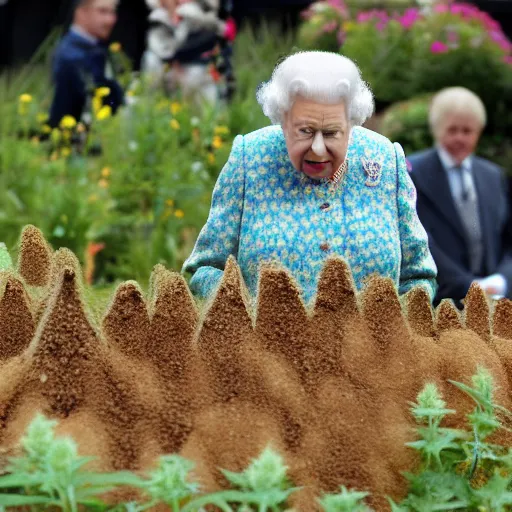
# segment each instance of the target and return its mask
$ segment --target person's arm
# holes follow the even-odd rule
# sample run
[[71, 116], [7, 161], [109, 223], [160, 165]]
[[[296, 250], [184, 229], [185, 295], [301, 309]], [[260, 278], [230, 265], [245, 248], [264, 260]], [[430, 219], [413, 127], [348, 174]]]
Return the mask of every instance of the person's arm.
[[436, 280], [437, 270], [436, 265], [429, 249], [427, 234], [418, 217], [416, 209], [416, 190], [408, 172], [404, 153], [402, 147], [396, 142], [394, 145], [396, 158], [397, 180], [397, 198], [399, 231], [402, 257], [400, 274], [399, 293], [402, 294], [417, 286], [423, 286], [433, 300], [436, 290]]
[[214, 31], [201, 31], [199, 32], [193, 32], [189, 34], [187, 38], [174, 54], [171, 60], [184, 63], [189, 62], [200, 57], [203, 53], [211, 51], [215, 46], [218, 40], [218, 34]]
[[78, 121], [79, 121], [86, 103], [86, 87], [77, 65], [69, 60], [62, 60], [57, 64], [54, 75], [55, 90], [50, 112], [49, 125], [53, 127], [57, 127], [64, 116], [69, 115], [73, 116]]
[[190, 283], [190, 288], [193, 294], [201, 298], [205, 298], [211, 295], [217, 288], [221, 280], [227, 259], [231, 255], [238, 257], [239, 234], [244, 200], [244, 140], [242, 136], [237, 136], [234, 141], [230, 156], [220, 174], [213, 191], [212, 202], [208, 219], [200, 233], [192, 253], [183, 266], [183, 272], [189, 272], [193, 274]]

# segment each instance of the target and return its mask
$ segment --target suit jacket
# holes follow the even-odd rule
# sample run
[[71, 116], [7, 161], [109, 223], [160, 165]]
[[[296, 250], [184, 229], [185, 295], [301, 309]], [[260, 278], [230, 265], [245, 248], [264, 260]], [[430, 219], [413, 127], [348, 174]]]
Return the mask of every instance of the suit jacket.
[[[193, 293], [205, 298], [214, 292], [221, 279], [228, 256], [233, 255], [238, 261], [245, 281], [252, 296], [256, 294], [261, 263], [279, 263], [290, 271], [302, 290], [306, 303], [315, 296], [320, 272], [328, 256], [341, 256], [350, 264], [356, 287], [361, 289], [366, 278], [375, 273], [392, 279], [401, 294], [420, 284], [434, 297], [436, 268], [428, 247], [427, 235], [418, 219], [415, 207], [415, 190], [408, 174], [402, 148], [377, 133], [358, 127], [352, 130], [347, 154], [348, 170], [342, 181], [334, 188], [326, 181], [315, 181], [295, 169], [290, 161], [283, 132], [279, 126], [270, 126], [235, 139], [229, 159], [221, 172], [213, 192], [212, 205], [207, 222], [200, 233], [193, 252], [184, 265], [184, 270], [193, 274], [190, 284]], [[364, 158], [379, 164], [380, 172], [372, 179], [368, 175], [363, 164]]]
[[86, 106], [88, 96], [93, 94], [92, 88], [106, 87], [110, 88], [110, 94], [103, 99], [103, 104], [111, 106], [114, 113], [123, 102], [124, 96], [121, 86], [116, 81], [105, 77], [105, 71], [108, 51], [105, 45], [92, 43], [73, 31], [69, 31], [61, 40], [54, 56], [53, 65], [53, 77], [55, 85], [55, 91], [50, 113], [49, 124], [53, 127], [57, 126], [64, 115], [70, 115], [79, 121]]
[[[465, 297], [471, 283], [477, 277], [470, 272], [469, 252], [464, 235], [463, 225], [456, 205], [451, 194], [448, 179], [436, 149], [430, 149], [407, 157], [412, 167], [411, 176], [418, 192], [417, 209], [419, 217], [428, 234], [430, 248], [438, 269], [438, 289], [435, 304], [446, 297], [459, 301]], [[506, 278], [508, 286], [508, 298], [512, 293], [512, 250], [507, 188], [501, 168], [482, 158], [474, 157], [472, 161], [472, 173], [478, 198], [484, 249], [484, 276], [499, 273]]]

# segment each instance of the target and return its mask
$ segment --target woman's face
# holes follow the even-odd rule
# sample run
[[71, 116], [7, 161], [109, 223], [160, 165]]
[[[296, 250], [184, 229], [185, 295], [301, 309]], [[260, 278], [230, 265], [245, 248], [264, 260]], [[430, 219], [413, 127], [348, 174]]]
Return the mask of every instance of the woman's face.
[[282, 125], [291, 162], [297, 170], [301, 171], [311, 178], [315, 179], [330, 178], [342, 164], [347, 151], [350, 129], [344, 102], [333, 104], [323, 104], [298, 96], [295, 100], [291, 109], [285, 114]]

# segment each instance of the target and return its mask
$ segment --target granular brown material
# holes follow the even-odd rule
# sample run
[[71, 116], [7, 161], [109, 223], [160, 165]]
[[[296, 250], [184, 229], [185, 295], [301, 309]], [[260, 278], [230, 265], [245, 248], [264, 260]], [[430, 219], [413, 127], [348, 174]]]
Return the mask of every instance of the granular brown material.
[[28, 225], [23, 229], [20, 240], [20, 244], [18, 264], [18, 271], [21, 276], [28, 285], [43, 287], [47, 285], [50, 277], [51, 261], [52, 253], [48, 243], [39, 229], [32, 225]]
[[[512, 371], [512, 303], [504, 299], [496, 304], [490, 330], [488, 302], [479, 287], [472, 287], [465, 300], [466, 310], [463, 319], [450, 300], [438, 306], [434, 320], [426, 291], [418, 287], [403, 299], [404, 311], [392, 281], [373, 277], [361, 294], [357, 292], [345, 261], [330, 258], [321, 273], [314, 308], [307, 309], [293, 280], [282, 268], [265, 267], [260, 277], [255, 319], [238, 264], [230, 257], [216, 295], [199, 312], [183, 278], [158, 264], [151, 277], [148, 305], [136, 282], [119, 285], [98, 333], [82, 300], [81, 270], [73, 253], [61, 249], [52, 255], [50, 279], [38, 294], [15, 274], [4, 274], [0, 312], [0, 450], [13, 446], [37, 410], [61, 420], [58, 430], [75, 435], [83, 454], [100, 456], [97, 468], [142, 470], [153, 466], [157, 455], [176, 451], [196, 461], [196, 473], [206, 491], [228, 485], [219, 468], [240, 471], [269, 443], [283, 455], [295, 484], [304, 487], [292, 502], [299, 512], [318, 510], [317, 494], [338, 491], [341, 484], [372, 492], [369, 502], [376, 510], [389, 510], [385, 495], [399, 500], [407, 488], [403, 473], [416, 467], [417, 453], [404, 445], [414, 439], [414, 422], [408, 408], [426, 382], [439, 384], [449, 407], [459, 411], [445, 425], [462, 427], [475, 403], [447, 381], [451, 379], [468, 383], [480, 364], [490, 371], [498, 388], [496, 402], [511, 407]], [[26, 235], [25, 260], [18, 268], [40, 265], [40, 251], [30, 248], [31, 238]], [[31, 320], [31, 303], [44, 292], [44, 299], [35, 307], [37, 328]], [[508, 446], [512, 439], [501, 433], [496, 439]], [[34, 239], [36, 247], [47, 247], [38, 234]]]
[[0, 277], [0, 293], [2, 293], [0, 301], [0, 344], [0, 361], [19, 355], [29, 346], [30, 342], [34, 335], [35, 325], [29, 305], [29, 298], [22, 284], [17, 278], [12, 275], [5, 273], [4, 277]]
[[119, 348], [124, 353], [129, 356], [146, 359], [148, 354], [148, 344], [151, 340], [148, 335], [149, 331], [149, 318], [148, 313], [142, 292], [137, 283], [133, 282], [127, 282], [120, 285], [117, 289], [112, 303], [106, 315], [103, 320], [102, 327], [103, 335], [108, 343]]
[[444, 331], [455, 329], [462, 329], [463, 327], [459, 312], [457, 310], [454, 305], [452, 301], [444, 299], [439, 305], [436, 310], [436, 333], [438, 334]]
[[494, 336], [500, 337], [508, 340], [512, 340], [512, 302], [508, 299], [504, 298], [499, 300], [495, 306], [492, 325], [492, 329]]
[[34, 339], [29, 349], [33, 351], [34, 371], [40, 382], [41, 392], [48, 400], [51, 411], [57, 416], [66, 417], [83, 402], [87, 388], [91, 367], [94, 363], [93, 358], [99, 347], [98, 339], [86, 316], [76, 282], [75, 269], [64, 267], [39, 325]]
[[434, 337], [434, 324], [430, 300], [427, 291], [422, 287], [417, 287], [409, 292], [406, 296], [407, 306], [407, 316], [409, 324], [413, 331], [420, 336], [429, 337]]
[[485, 293], [481, 287], [477, 283], [473, 283], [470, 287], [467, 295], [465, 299], [465, 307], [464, 311], [465, 315], [465, 322], [466, 328], [470, 329], [477, 333], [482, 339], [489, 340], [490, 338], [490, 328], [489, 307]]

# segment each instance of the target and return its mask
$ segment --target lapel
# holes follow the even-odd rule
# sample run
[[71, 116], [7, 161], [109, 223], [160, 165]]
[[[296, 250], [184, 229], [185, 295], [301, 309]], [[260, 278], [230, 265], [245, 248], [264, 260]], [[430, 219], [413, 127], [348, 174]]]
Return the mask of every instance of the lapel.
[[484, 170], [476, 159], [477, 158], [473, 158], [472, 165], [472, 174], [475, 185], [478, 201], [479, 212], [484, 249], [484, 256], [487, 269], [495, 268], [493, 249], [495, 241], [492, 238], [493, 229], [492, 223], [493, 219], [491, 205], [496, 194], [495, 185], [491, 180], [486, 179]]
[[433, 149], [427, 158], [424, 169], [418, 177], [421, 186], [421, 190], [437, 208], [445, 218], [447, 222], [454, 228], [458, 236], [465, 242], [463, 225], [459, 213], [452, 196], [448, 179], [439, 157], [436, 149]]

